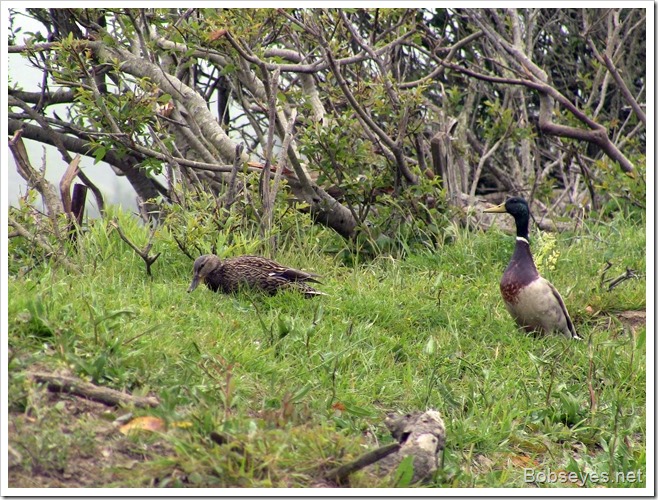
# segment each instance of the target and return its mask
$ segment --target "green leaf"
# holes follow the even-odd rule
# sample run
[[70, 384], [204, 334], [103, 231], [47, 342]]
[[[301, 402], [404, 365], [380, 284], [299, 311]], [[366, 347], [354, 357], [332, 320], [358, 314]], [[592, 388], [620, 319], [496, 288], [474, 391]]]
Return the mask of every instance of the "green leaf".
[[318, 324], [321, 320], [323, 316], [323, 308], [321, 303], [319, 303], [315, 310], [314, 315], [313, 324]]
[[103, 160], [108, 150], [104, 147], [99, 147], [94, 151], [94, 155], [95, 161], [94, 159], [94, 164], [96, 164]]
[[396, 470], [394, 482], [395, 482], [395, 487], [402, 488], [407, 487], [410, 485], [413, 478], [414, 470], [413, 464], [414, 456], [412, 455], [408, 455], [401, 461]]
[[308, 383], [294, 393], [291, 399], [292, 402], [298, 402], [302, 400], [306, 394], [308, 394], [314, 387], [314, 385]]
[[123, 315], [128, 316], [133, 316], [136, 314], [134, 311], [126, 309], [127, 310], [119, 310], [113, 311], [95, 321], [95, 325], [99, 325], [104, 322], [109, 320]]
[[225, 76], [234, 73], [236, 70], [236, 66], [233, 64], [227, 64], [220, 72], [220, 76]]
[[377, 413], [369, 409], [350, 404], [346, 403], [343, 403], [345, 408], [346, 412], [352, 415], [360, 417], [376, 417]]
[[288, 335], [291, 331], [292, 330], [289, 323], [286, 319], [281, 316], [278, 316], [277, 321], [278, 330], [279, 334], [279, 339], [282, 339]]

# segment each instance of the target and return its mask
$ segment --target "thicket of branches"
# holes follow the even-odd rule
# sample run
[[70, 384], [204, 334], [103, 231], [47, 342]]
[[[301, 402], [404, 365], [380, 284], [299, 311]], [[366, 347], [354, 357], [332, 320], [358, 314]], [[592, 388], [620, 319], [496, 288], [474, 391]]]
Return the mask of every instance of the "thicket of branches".
[[[393, 233], [410, 220], [431, 226], [433, 217], [451, 205], [463, 208], [488, 195], [521, 194], [539, 203], [590, 210], [601, 210], [609, 200], [643, 209], [646, 129], [646, 10], [638, 9], [75, 9], [13, 10], [9, 53], [19, 53], [44, 74], [38, 92], [23, 91], [20, 82], [11, 80], [8, 100], [9, 130], [16, 148], [12, 149], [23, 174], [36, 189], [48, 191], [27, 158], [19, 160], [22, 137], [55, 146], [69, 165], [79, 153], [110, 163], [117, 175], [125, 175], [142, 201], [146, 217], [155, 217], [167, 206], [182, 205], [201, 192], [212, 193], [221, 211], [240, 201], [250, 207], [267, 234], [275, 209], [284, 202], [311, 213], [314, 220], [351, 239], [359, 230]], [[45, 28], [38, 34], [24, 34], [17, 29], [21, 14], [38, 19]], [[78, 168], [69, 168], [67, 189], [75, 176], [92, 190], [102, 208], [102, 192]], [[51, 196], [52, 212], [72, 210]], [[153, 177], [164, 172], [164, 184]]]

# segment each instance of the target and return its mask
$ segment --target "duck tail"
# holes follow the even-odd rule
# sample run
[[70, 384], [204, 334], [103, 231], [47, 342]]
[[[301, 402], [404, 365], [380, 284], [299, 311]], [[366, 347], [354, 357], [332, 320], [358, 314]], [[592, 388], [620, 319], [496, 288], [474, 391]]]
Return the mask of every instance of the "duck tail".
[[311, 298], [317, 296], [327, 296], [329, 295], [325, 293], [310, 287], [305, 287], [301, 289], [303, 293], [306, 298]]

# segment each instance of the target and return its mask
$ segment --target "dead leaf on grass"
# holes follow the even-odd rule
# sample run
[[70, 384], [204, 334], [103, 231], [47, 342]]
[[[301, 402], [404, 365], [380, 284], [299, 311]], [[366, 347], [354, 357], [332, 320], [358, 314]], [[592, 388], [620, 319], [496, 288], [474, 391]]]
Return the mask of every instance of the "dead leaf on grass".
[[509, 458], [514, 466], [520, 468], [524, 468], [535, 467], [539, 465], [536, 460], [526, 455], [513, 455]]
[[125, 424], [119, 428], [120, 432], [127, 435], [131, 432], [143, 430], [154, 432], [164, 432], [166, 429], [166, 424], [164, 420], [157, 417], [147, 416], [138, 417]]
[[[151, 416], [145, 416], [132, 419], [131, 421], [121, 426], [119, 429], [123, 434], [127, 434], [133, 431], [165, 432], [167, 429], [167, 424], [163, 419]], [[169, 424], [168, 428], [190, 428], [193, 423], [186, 421], [181, 421], [179, 422], [173, 422]]]

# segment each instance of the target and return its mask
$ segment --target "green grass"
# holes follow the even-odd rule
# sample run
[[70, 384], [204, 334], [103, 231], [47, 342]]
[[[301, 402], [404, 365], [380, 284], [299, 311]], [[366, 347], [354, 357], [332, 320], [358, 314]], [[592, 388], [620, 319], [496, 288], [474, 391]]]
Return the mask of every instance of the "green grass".
[[[646, 240], [643, 226], [621, 221], [586, 225], [574, 233], [557, 235], [555, 268], [541, 271], [562, 293], [584, 342], [576, 343], [557, 336], [535, 338], [519, 333], [502, 304], [497, 285], [513, 249], [514, 238], [501, 232], [475, 233], [453, 228], [452, 241], [434, 252], [422, 251], [402, 259], [381, 257], [352, 266], [327, 250], [343, 243], [328, 231], [295, 228], [275, 256], [280, 262], [322, 274], [324, 297], [307, 300], [289, 291], [270, 298], [252, 292], [229, 297], [201, 288], [187, 295], [192, 265], [163, 231], [156, 238], [153, 251], [162, 253], [149, 280], [142, 260], [100, 221], [83, 237], [80, 254], [72, 257], [85, 271], [72, 276], [62, 268], [38, 266], [21, 277], [9, 276], [10, 412], [37, 422], [28, 433], [15, 429], [9, 440], [22, 455], [21, 470], [57, 474], [66, 469], [67, 459], [56, 454], [58, 447], [89, 449], [89, 425], [64, 437], [55, 435], [58, 421], [71, 417], [44, 405], [42, 394], [22, 373], [33, 366], [68, 370], [95, 383], [140, 394], [155, 393], [163, 403], [153, 410], [133, 409], [135, 415], [156, 415], [170, 422], [187, 422], [192, 425], [155, 436], [103, 435], [139, 456], [129, 468], [114, 465], [98, 476], [95, 486], [311, 486], [329, 469], [391, 439], [382, 423], [386, 413], [434, 409], [441, 411], [448, 430], [442, 468], [429, 485], [444, 487], [523, 487], [525, 466], [543, 472], [614, 474], [642, 470], [642, 481], [621, 483], [588, 481], [586, 486], [645, 486], [646, 467], [645, 326], [631, 331], [612, 314], [646, 307], [644, 280], [627, 281], [608, 293], [598, 285], [606, 260], [615, 263], [608, 276], [620, 275], [628, 265], [644, 273]], [[361, 472], [351, 479], [352, 486], [391, 486], [393, 481]], [[148, 231], [124, 221], [125, 231], [141, 245]], [[211, 431], [231, 435], [234, 442], [220, 445], [210, 440]], [[533, 250], [542, 253], [541, 240], [533, 233]], [[36, 460], [52, 455], [51, 470]], [[544, 487], [574, 485], [559, 482], [539, 484]], [[597, 404], [591, 408], [590, 386]]]

